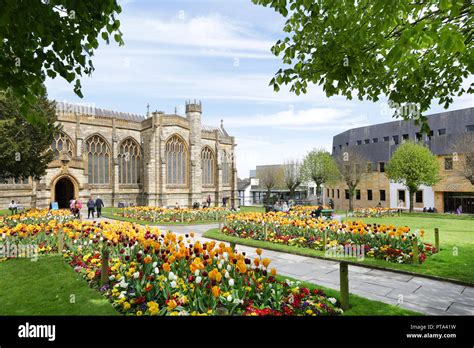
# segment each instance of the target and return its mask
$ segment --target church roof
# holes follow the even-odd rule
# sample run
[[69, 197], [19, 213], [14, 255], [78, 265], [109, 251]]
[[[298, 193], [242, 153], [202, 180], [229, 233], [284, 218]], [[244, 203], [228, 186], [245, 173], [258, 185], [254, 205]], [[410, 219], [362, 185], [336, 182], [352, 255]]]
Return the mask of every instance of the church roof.
[[84, 104], [73, 104], [61, 102], [56, 102], [56, 108], [57, 112], [62, 113], [68, 112], [81, 114], [85, 115], [105, 117], [120, 119], [139, 122], [145, 120], [146, 116], [126, 112], [122, 112], [109, 110], [95, 107], [90, 105]]

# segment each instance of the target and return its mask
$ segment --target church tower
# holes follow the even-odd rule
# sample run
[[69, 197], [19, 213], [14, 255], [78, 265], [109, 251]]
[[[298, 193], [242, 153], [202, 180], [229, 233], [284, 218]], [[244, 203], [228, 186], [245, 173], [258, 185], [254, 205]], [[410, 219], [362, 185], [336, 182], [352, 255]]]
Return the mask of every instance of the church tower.
[[202, 199], [202, 179], [201, 156], [201, 122], [202, 106], [200, 100], [198, 103], [195, 99], [193, 103], [190, 101], [186, 102], [186, 117], [189, 122], [190, 131], [189, 136], [190, 152], [189, 183], [190, 192], [189, 195], [189, 206], [192, 206], [196, 202], [201, 203]]

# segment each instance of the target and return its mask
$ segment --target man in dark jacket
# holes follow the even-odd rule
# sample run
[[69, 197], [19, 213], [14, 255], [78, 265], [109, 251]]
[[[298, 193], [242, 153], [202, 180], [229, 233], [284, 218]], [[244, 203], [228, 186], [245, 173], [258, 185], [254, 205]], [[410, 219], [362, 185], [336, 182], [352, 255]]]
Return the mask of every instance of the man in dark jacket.
[[97, 217], [99, 218], [101, 215], [101, 210], [103, 206], [104, 208], [104, 204], [101, 198], [98, 196], [95, 202], [95, 204], [97, 211]]
[[89, 219], [91, 214], [92, 214], [92, 218], [94, 218], [95, 204], [95, 203], [91, 196], [88, 201], [87, 203], [88, 213], [88, 217]]

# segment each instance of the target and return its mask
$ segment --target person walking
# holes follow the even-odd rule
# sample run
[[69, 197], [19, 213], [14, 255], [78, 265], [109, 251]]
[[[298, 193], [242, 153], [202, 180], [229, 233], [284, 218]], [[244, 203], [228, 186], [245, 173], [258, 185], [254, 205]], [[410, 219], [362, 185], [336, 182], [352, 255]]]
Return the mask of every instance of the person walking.
[[87, 203], [88, 213], [88, 219], [89, 219], [91, 214], [92, 214], [92, 218], [94, 218], [95, 204], [95, 203], [91, 196], [88, 201]]
[[211, 201], [211, 195], [208, 195], [207, 199], [206, 203], [207, 201], [207, 207], [211, 208], [209, 207], [211, 207], [211, 203], [212, 199]]
[[104, 208], [104, 204], [100, 196], [98, 196], [95, 202], [95, 205], [97, 213], [97, 218], [100, 218], [101, 214], [101, 210], [103, 206]]
[[72, 212], [74, 216], [75, 217], [80, 220], [80, 212], [82, 205], [83, 204], [79, 201], [75, 200], [73, 204]]

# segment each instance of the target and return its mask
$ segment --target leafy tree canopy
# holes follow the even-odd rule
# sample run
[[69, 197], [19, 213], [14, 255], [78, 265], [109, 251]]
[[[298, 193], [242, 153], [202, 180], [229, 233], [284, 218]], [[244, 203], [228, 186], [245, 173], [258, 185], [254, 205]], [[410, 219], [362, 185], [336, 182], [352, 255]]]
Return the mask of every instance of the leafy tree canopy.
[[440, 166], [436, 156], [425, 146], [408, 141], [399, 146], [386, 166], [385, 171], [390, 180], [403, 184], [408, 188], [410, 197], [410, 213], [414, 209], [413, 198], [415, 192], [419, 190], [420, 185], [434, 186], [440, 179], [440, 173], [439, 175]]
[[317, 194], [320, 195], [321, 193], [321, 185], [328, 183], [336, 182], [339, 178], [339, 172], [335, 162], [333, 158], [330, 153], [323, 149], [316, 150], [316, 149], [309, 152], [304, 159], [301, 171], [304, 180], [313, 181], [317, 186]]
[[52, 159], [53, 155], [49, 148], [53, 141], [55, 133], [59, 130], [55, 123], [57, 121], [54, 102], [48, 101], [47, 96], [38, 97], [34, 102], [28, 113], [34, 115], [35, 118], [42, 119], [44, 122], [34, 123], [27, 122], [20, 111], [20, 100], [14, 96], [13, 92], [9, 90], [0, 93], [0, 177], [5, 178], [27, 178], [31, 176], [35, 178], [39, 178], [44, 175], [48, 164]]
[[[275, 43], [271, 51], [277, 56], [282, 55], [282, 62], [291, 66], [286, 69], [280, 69], [270, 83], [277, 92], [283, 84], [291, 86], [291, 90], [297, 94], [306, 93], [309, 83], [322, 85], [327, 96], [342, 95], [352, 100], [354, 93], [361, 100], [378, 101], [382, 94], [388, 96], [390, 105], [396, 108], [395, 117], [412, 118], [422, 125], [423, 132], [429, 129], [425, 117], [420, 114], [427, 110], [435, 98], [446, 108], [453, 102], [453, 96], [459, 96], [466, 92], [473, 93], [473, 84], [466, 90], [461, 84], [474, 70], [473, 27], [474, 10], [470, 0], [442, 0], [420, 1], [407, 0], [387, 1], [361, 0], [252, 0], [257, 4], [271, 7], [287, 18], [283, 30], [289, 35]], [[413, 104], [417, 107], [404, 108]]]
[[58, 75], [65, 79], [70, 83], [74, 83], [74, 92], [82, 98], [80, 78], [83, 74], [90, 75], [94, 69], [91, 58], [99, 45], [98, 35], [108, 43], [111, 37], [122, 46], [122, 35], [119, 29], [120, 23], [116, 18], [117, 14], [121, 12], [121, 8], [115, 0], [85, 0], [81, 1], [71, 0], [0, 0], [0, 91], [10, 88], [21, 101], [22, 112], [26, 114], [27, 109], [36, 102], [36, 96], [45, 94], [44, 82], [47, 76], [54, 78]]

